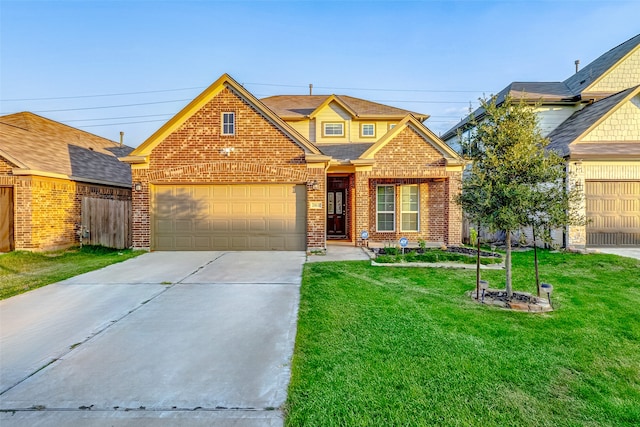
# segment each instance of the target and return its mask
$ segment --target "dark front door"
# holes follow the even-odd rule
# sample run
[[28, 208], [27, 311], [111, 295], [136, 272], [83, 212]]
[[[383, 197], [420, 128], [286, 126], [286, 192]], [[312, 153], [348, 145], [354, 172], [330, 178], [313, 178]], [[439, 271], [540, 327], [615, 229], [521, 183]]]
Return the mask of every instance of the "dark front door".
[[347, 238], [347, 233], [346, 226], [347, 222], [346, 218], [347, 214], [347, 189], [348, 177], [328, 177], [327, 202], [327, 237], [332, 238]]

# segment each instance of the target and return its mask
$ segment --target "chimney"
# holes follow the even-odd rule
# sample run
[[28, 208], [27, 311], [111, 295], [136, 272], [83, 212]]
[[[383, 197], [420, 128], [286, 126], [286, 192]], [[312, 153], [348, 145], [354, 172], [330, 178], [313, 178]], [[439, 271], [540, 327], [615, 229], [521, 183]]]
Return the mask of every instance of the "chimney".
[[575, 72], [578, 73], [579, 69], [580, 60], [578, 59], [574, 61], [575, 67]]
[[120, 131], [120, 147], [124, 146], [123, 145], [123, 142], [124, 132], [122, 131]]
[[309, 84], [309, 95], [311, 96], [312, 94], [313, 84]]

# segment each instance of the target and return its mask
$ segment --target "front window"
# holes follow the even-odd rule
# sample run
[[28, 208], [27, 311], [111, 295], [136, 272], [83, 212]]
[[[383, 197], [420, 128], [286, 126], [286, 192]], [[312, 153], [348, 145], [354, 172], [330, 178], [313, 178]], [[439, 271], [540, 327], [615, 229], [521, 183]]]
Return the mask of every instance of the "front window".
[[328, 122], [323, 124], [323, 136], [328, 137], [340, 137], [344, 136], [344, 123], [338, 122]]
[[392, 185], [377, 186], [377, 231], [395, 231], [395, 187]]
[[375, 125], [373, 124], [362, 124], [361, 127], [361, 136], [364, 137], [375, 137]]
[[235, 112], [223, 112], [222, 115], [222, 135], [235, 135]]
[[401, 188], [401, 231], [412, 231], [416, 232], [419, 231], [419, 193], [417, 185], [403, 185]]

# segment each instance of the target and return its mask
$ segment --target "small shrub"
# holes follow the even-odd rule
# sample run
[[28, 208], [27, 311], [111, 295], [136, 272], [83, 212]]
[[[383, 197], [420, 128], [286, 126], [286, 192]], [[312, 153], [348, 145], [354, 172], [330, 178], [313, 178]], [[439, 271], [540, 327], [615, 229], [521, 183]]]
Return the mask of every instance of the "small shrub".
[[470, 244], [475, 247], [477, 244], [478, 235], [478, 231], [474, 228], [470, 228]]
[[423, 239], [419, 239], [418, 242], [419, 248], [424, 252], [426, 249], [426, 241]]
[[384, 250], [385, 254], [390, 255], [397, 255], [399, 252], [398, 248], [394, 247], [385, 247]]

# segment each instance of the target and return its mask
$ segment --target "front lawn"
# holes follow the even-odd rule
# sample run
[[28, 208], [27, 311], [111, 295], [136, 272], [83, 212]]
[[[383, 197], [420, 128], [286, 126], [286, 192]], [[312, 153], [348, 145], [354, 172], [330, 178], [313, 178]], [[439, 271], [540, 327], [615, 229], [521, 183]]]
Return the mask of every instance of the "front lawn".
[[[640, 261], [608, 255], [554, 254], [544, 250], [540, 255], [542, 280], [556, 286], [552, 298], [557, 311], [544, 314], [513, 312], [475, 304], [464, 294], [475, 287], [475, 270], [370, 267], [369, 262], [315, 263], [305, 264], [297, 336], [287, 408], [286, 426], [640, 426]], [[513, 253], [514, 290], [534, 292], [532, 253]], [[482, 271], [492, 288], [504, 287], [504, 271]]]
[[16, 251], [0, 255], [0, 299], [4, 299], [21, 293], [65, 279], [140, 255], [144, 251], [118, 250], [93, 246], [85, 246], [83, 247], [51, 252], [36, 252]]

